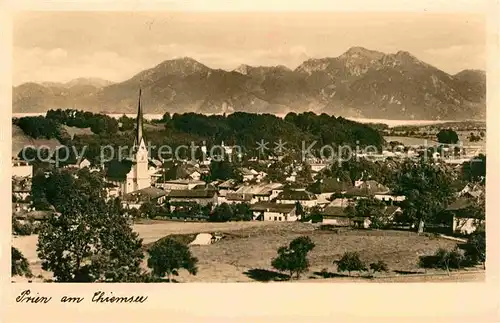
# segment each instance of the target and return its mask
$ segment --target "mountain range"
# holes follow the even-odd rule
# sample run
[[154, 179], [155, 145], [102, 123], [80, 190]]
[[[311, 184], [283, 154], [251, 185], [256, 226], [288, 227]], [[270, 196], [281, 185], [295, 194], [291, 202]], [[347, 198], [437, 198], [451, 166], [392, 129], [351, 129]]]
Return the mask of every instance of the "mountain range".
[[210, 68], [188, 57], [165, 61], [152, 68], [140, 72], [124, 82], [114, 83], [98, 79], [79, 79], [66, 83], [25, 83], [13, 88], [13, 113], [44, 112], [50, 109], [69, 108], [105, 113], [132, 113], [136, 111], [138, 91], [142, 87], [145, 113], [175, 113], [194, 112], [210, 114], [240, 111], [259, 113], [285, 113], [310, 111], [357, 118], [447, 120], [484, 119], [486, 114], [486, 73], [479, 70], [467, 70], [451, 75], [418, 59], [406, 51], [388, 54], [359, 47], [352, 47], [340, 56], [317, 59], [309, 59], [293, 70], [283, 66], [256, 66], [242, 65], [231, 71]]

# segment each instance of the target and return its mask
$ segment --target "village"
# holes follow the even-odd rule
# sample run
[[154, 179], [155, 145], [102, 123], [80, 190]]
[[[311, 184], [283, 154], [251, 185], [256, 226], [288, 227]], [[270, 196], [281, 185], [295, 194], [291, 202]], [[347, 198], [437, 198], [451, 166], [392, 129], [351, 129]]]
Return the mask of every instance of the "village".
[[[331, 161], [312, 160], [305, 163], [295, 161], [283, 170], [285, 181], [277, 182], [268, 179], [266, 172], [258, 171], [251, 167], [237, 169], [240, 179], [217, 180], [208, 182], [202, 180], [210, 171], [210, 162], [177, 162], [170, 169], [164, 170], [162, 161], [151, 159], [149, 163], [148, 173], [151, 179], [151, 185], [125, 194], [116, 180], [108, 179], [106, 190], [108, 198], [120, 197], [124, 208], [132, 215], [153, 218], [148, 214], [140, 214], [141, 210], [146, 209], [146, 205], [157, 207], [168, 205], [169, 211], [164, 217], [171, 220], [184, 221], [207, 221], [210, 214], [188, 212], [193, 206], [208, 207], [212, 210], [219, 205], [247, 204], [252, 212], [251, 221], [299, 221], [313, 210], [318, 210], [321, 217], [321, 223], [339, 226], [348, 226], [352, 224], [364, 228], [370, 228], [370, 214], [363, 218], [349, 218], [345, 211], [348, 206], [355, 205], [357, 200], [371, 198], [384, 202], [387, 221], [393, 221], [403, 210], [398, 206], [406, 196], [395, 194], [386, 186], [370, 178], [344, 179], [324, 176], [323, 172], [331, 166]], [[14, 213], [20, 219], [34, 218], [43, 221], [43, 212], [38, 212], [30, 207], [31, 182], [33, 173], [33, 166], [22, 160], [12, 159], [12, 186]], [[468, 206], [471, 199], [478, 199], [484, 195], [484, 186], [480, 183], [467, 183], [456, 192], [457, 200], [448, 207], [448, 211], [458, 211]], [[471, 233], [475, 230], [477, 223], [474, 218], [459, 217], [455, 214], [449, 221], [449, 233]], [[394, 146], [396, 153], [386, 150], [381, 154], [374, 157], [378, 161], [382, 159], [388, 164], [396, 156], [401, 159], [415, 157], [420, 151], [411, 147]], [[471, 157], [460, 158], [461, 163], [457, 163], [455, 158], [442, 158], [438, 153], [434, 153], [431, 158], [435, 163], [449, 164], [456, 168], [460, 167], [463, 162], [470, 161]], [[296, 176], [308, 166], [313, 183], [306, 188], [296, 184]], [[64, 169], [72, 171], [87, 168], [95, 172], [101, 172], [100, 168], [91, 168], [89, 161], [85, 159], [78, 164], [65, 166]], [[253, 161], [256, 165], [268, 167], [276, 162], [278, 158], [270, 158], [267, 160]], [[166, 172], [170, 174], [170, 179], [165, 179]], [[405, 149], [405, 153], [398, 152]]]
[[[355, 154], [350, 161], [314, 157], [300, 158], [295, 151], [260, 158], [235, 155], [236, 148], [221, 143], [223, 158], [196, 160], [175, 160], [163, 161], [151, 157], [147, 148], [141, 107], [139, 103], [132, 164], [117, 172], [122, 172], [121, 178], [116, 178], [116, 162], [100, 168], [84, 158], [73, 164], [67, 164], [58, 168], [52, 159], [52, 168], [34, 176], [33, 165], [17, 158], [12, 161], [12, 189], [14, 245], [20, 248], [34, 268], [40, 268], [40, 261], [37, 257], [36, 234], [55, 210], [52, 206], [40, 208], [35, 202], [41, 186], [51, 186], [43, 181], [51, 178], [53, 172], [62, 172], [74, 177], [96, 175], [104, 180], [105, 200], [119, 202], [121, 211], [141, 238], [150, 245], [168, 236], [177, 235], [192, 248], [209, 245], [233, 244], [232, 239], [239, 234], [257, 235], [262, 234], [272, 236], [268, 229], [274, 234], [295, 236], [297, 232], [326, 232], [337, 237], [343, 235], [395, 235], [404, 240], [416, 239], [425, 231], [426, 239], [433, 239], [429, 234], [448, 240], [449, 245], [467, 241], [468, 236], [485, 227], [484, 208], [485, 186], [484, 165], [472, 171], [476, 164], [485, 162], [484, 155], [477, 156], [453, 145], [443, 145], [431, 147], [405, 145], [399, 142], [386, 143], [381, 153], [363, 152]], [[428, 184], [424, 178], [418, 184], [418, 177], [411, 178], [406, 188], [397, 186], [407, 172], [420, 171], [429, 171], [435, 186], [426, 186], [436, 191], [450, 189], [446, 205], [432, 196], [421, 197], [445, 207], [436, 208], [436, 213], [426, 214], [421, 206], [411, 206], [420, 201], [408, 203], [405, 191], [413, 194], [412, 185], [421, 190]], [[463, 179], [464, 167], [467, 163], [469, 175], [469, 181]], [[417, 232], [417, 236], [405, 239], [405, 235]], [[246, 271], [247, 277], [252, 277], [252, 268]], [[278, 248], [276, 240], [269, 247]], [[55, 187], [56, 191], [64, 191], [64, 187]], [[447, 174], [443, 183], [438, 178]], [[263, 259], [258, 259], [255, 264], [262, 263]], [[359, 248], [364, 242], [353, 245]], [[406, 171], [400, 167], [410, 167]], [[207, 281], [215, 279], [211, 275]], [[202, 145], [200, 150], [207, 151]]]

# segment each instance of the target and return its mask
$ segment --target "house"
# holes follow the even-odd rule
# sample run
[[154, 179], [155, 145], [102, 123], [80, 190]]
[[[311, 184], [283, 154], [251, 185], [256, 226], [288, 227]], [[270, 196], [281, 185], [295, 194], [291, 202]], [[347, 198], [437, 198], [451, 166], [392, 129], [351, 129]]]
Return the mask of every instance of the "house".
[[33, 166], [31, 165], [27, 162], [16, 158], [17, 159], [13, 159], [11, 164], [12, 168], [11, 167], [12, 176], [21, 177], [32, 177], [33, 173]]
[[[348, 204], [342, 205], [328, 205], [321, 213], [323, 217], [323, 224], [329, 224], [339, 226], [353, 226], [361, 228], [369, 228], [372, 221], [369, 216], [363, 217], [355, 217], [349, 218], [346, 212], [346, 207]], [[396, 215], [402, 212], [401, 207], [391, 206], [386, 206], [383, 212], [384, 216], [384, 222], [389, 223], [393, 220]]]
[[481, 185], [469, 183], [458, 193], [459, 198], [460, 197], [466, 197], [478, 199], [484, 194], [484, 189]]
[[349, 218], [345, 212], [346, 207], [338, 206], [328, 206], [321, 212], [323, 219], [322, 223], [324, 224], [328, 224], [338, 226], [350, 226], [351, 224], [350, 218]]
[[159, 179], [155, 184], [155, 186], [163, 189], [167, 191], [176, 190], [189, 190], [200, 184], [205, 184], [205, 182], [200, 180], [185, 179], [171, 180], [165, 180]]
[[345, 193], [346, 196], [351, 197], [355, 199], [372, 197], [385, 202], [403, 201], [406, 198], [403, 196], [393, 195], [388, 187], [377, 182], [373, 180], [369, 180], [365, 181], [357, 181], [352, 189], [348, 189]]
[[485, 219], [480, 218], [473, 210], [474, 204], [474, 200], [470, 198], [462, 197], [456, 200], [448, 206], [444, 212], [443, 217], [448, 220], [451, 224], [451, 229], [453, 233], [469, 234], [477, 230], [477, 228], [485, 224]]
[[309, 189], [310, 191], [314, 193], [320, 198], [320, 195], [322, 198], [329, 199], [334, 194], [341, 194], [346, 192], [354, 186], [351, 181], [340, 180], [339, 178], [327, 178], [325, 179], [321, 179], [315, 182]]
[[246, 203], [251, 204], [256, 203], [257, 201], [253, 194], [231, 192], [233, 193], [227, 193], [227, 194], [224, 198], [219, 197], [219, 204], [225, 203], [230, 204]]
[[314, 193], [309, 192], [304, 189], [289, 189], [279, 193], [275, 201], [280, 204], [295, 204], [299, 202], [306, 207], [313, 207], [317, 205], [317, 198]]
[[183, 179], [196, 180], [200, 180], [201, 176], [203, 172], [199, 167], [187, 163], [185, 164], [178, 164], [173, 166], [165, 172], [165, 178], [174, 179], [174, 180]]
[[359, 228], [363, 228], [365, 229], [370, 227], [371, 222], [370, 217], [348, 217], [345, 212], [345, 208], [341, 207], [331, 206], [327, 206], [322, 212], [323, 220], [322, 224], [329, 224], [337, 226], [350, 226]]
[[350, 199], [344, 198], [336, 198], [331, 202], [327, 205], [329, 206], [346, 207], [350, 205], [352, 203]]
[[233, 193], [237, 191], [238, 186], [235, 179], [229, 179], [217, 185], [219, 197], [225, 198], [228, 193]]
[[128, 193], [123, 196], [122, 204], [124, 208], [134, 208], [138, 209], [143, 204], [148, 202], [152, 202], [158, 204], [163, 204], [165, 201], [167, 192], [159, 188], [155, 187], [147, 187], [142, 189], [134, 191]]
[[237, 187], [238, 186], [235, 179], [229, 179], [225, 181], [219, 184], [218, 183], [218, 187], [219, 191], [223, 190], [234, 191]]
[[202, 206], [206, 206], [210, 204], [213, 205], [217, 205], [218, 201], [218, 195], [216, 191], [210, 190], [189, 190], [182, 189], [178, 190], [173, 190], [169, 192], [167, 197], [170, 203], [194, 203], [198, 204]]
[[202, 184], [198, 184], [193, 187], [192, 186], [192, 190], [206, 190], [217, 191], [217, 188], [212, 184], [208, 183], [204, 183]]
[[252, 211], [254, 220], [263, 221], [297, 221], [301, 217], [296, 215], [296, 206], [293, 204], [281, 204], [270, 202], [259, 202], [249, 206]]
[[276, 198], [279, 194], [279, 193], [283, 191], [283, 185], [279, 183], [262, 183], [264, 184], [250, 185], [243, 185], [235, 192], [242, 194], [251, 194], [258, 201], [270, 201]]
[[252, 180], [257, 179], [257, 177], [259, 174], [259, 172], [258, 172], [253, 169], [244, 168], [240, 168], [239, 170], [243, 178], [244, 183], [245, 182], [252, 181]]

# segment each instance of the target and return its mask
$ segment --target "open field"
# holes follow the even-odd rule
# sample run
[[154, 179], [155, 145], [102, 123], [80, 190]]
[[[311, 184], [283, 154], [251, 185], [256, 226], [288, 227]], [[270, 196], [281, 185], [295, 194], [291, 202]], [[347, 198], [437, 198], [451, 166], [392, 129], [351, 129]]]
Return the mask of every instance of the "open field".
[[90, 128], [85, 128], [71, 127], [66, 125], [62, 125], [63, 128], [73, 139], [74, 135], [80, 136], [78, 135], [93, 135], [93, 133]]
[[[199, 273], [194, 277], [181, 270], [178, 280], [182, 282], [243, 282], [280, 280], [284, 276], [272, 270], [271, 261], [279, 247], [288, 243], [293, 239], [301, 235], [309, 235], [316, 245], [309, 255], [311, 266], [309, 272], [302, 277], [303, 281], [342, 282], [356, 281], [360, 282], [445, 281], [478, 281], [484, 279], [484, 274], [472, 274], [428, 276], [411, 275], [424, 272], [417, 268], [418, 256], [433, 253], [439, 247], [450, 249], [456, 246], [456, 241], [401, 231], [385, 231], [355, 230], [336, 233], [318, 230], [316, 225], [295, 222], [291, 223], [259, 222], [207, 223], [173, 222], [169, 221], [147, 221], [149, 222], [134, 225], [134, 230], [138, 233], [146, 245], [170, 234], [189, 234], [205, 232], [221, 232], [225, 234], [225, 238], [211, 245], [191, 246], [192, 253], [199, 259]], [[372, 280], [355, 277], [346, 277], [342, 274], [338, 274], [332, 262], [340, 257], [344, 251], [357, 251], [367, 264], [381, 260], [388, 264], [391, 273]], [[28, 258], [35, 276], [41, 274], [48, 279], [51, 274], [42, 271], [36, 255], [37, 235], [13, 238], [13, 244]], [[328, 272], [330, 278], [324, 278], [320, 271]], [[427, 271], [428, 274], [443, 272]]]
[[202, 222], [189, 222], [173, 221], [151, 220], [147, 220], [133, 225], [133, 229], [138, 233], [143, 240], [143, 244], [148, 244], [168, 235], [173, 234], [211, 233], [212, 232], [230, 232], [245, 229], [253, 230], [250, 228], [263, 227], [276, 227], [280, 225], [280, 223], [274, 222], [270, 223], [261, 221], [237, 222], [212, 223]]
[[57, 146], [60, 146], [60, 142], [56, 139], [34, 139], [28, 136], [24, 133], [22, 129], [15, 125], [12, 125], [12, 156], [16, 156], [24, 147], [31, 145], [37, 147], [44, 146], [49, 147], [50, 151], [54, 151]]

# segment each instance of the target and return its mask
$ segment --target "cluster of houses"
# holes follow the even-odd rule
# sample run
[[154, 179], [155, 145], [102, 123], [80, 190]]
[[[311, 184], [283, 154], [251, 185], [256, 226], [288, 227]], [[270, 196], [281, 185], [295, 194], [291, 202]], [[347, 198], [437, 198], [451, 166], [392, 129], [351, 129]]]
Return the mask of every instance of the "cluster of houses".
[[[387, 212], [392, 216], [402, 209], [392, 206], [393, 203], [404, 200], [404, 196], [395, 195], [385, 186], [373, 180], [359, 180], [354, 183], [334, 178], [320, 179], [310, 189], [302, 188], [291, 188], [286, 183], [278, 183], [267, 180], [265, 172], [244, 168], [238, 170], [243, 176], [242, 181], [231, 179], [206, 183], [200, 179], [206, 170], [196, 165], [175, 165], [173, 170], [167, 170], [166, 172], [179, 178], [168, 180], [160, 178], [155, 181], [152, 186], [125, 194], [122, 199], [125, 208], [140, 208], [142, 204], [150, 202], [160, 204], [168, 201], [172, 212], [178, 206], [195, 204], [205, 207], [209, 206], [214, 207], [223, 203], [232, 204], [247, 203], [253, 214], [253, 219], [257, 221], [295, 221], [301, 218], [302, 212], [296, 208], [300, 205], [301, 210], [309, 210], [316, 207], [323, 213], [324, 222], [339, 225], [344, 225], [346, 219], [345, 208], [359, 199], [371, 197], [384, 201], [388, 205]], [[311, 169], [313, 173], [319, 172], [327, 166], [322, 163], [316, 163]], [[369, 226], [369, 219], [365, 220], [361, 226], [365, 227]]]
[[[241, 168], [242, 180], [231, 179], [206, 183], [201, 178], [210, 171], [206, 165], [184, 163], [176, 165], [166, 171], [160, 163], [150, 162], [151, 186], [123, 194], [111, 179], [107, 183], [108, 197], [120, 196], [125, 209], [139, 209], [145, 202], [161, 205], [168, 201], [172, 212], [180, 206], [197, 204], [202, 207], [215, 207], [223, 203], [232, 204], [245, 203], [249, 205], [255, 221], [298, 221], [303, 214], [303, 210], [318, 209], [322, 216], [322, 223], [337, 226], [355, 226], [366, 228], [370, 226], [371, 220], [369, 216], [360, 218], [349, 218], [345, 209], [355, 204], [358, 200], [371, 197], [385, 202], [384, 214], [389, 222], [403, 211], [396, 205], [406, 197], [393, 194], [389, 188], [373, 180], [359, 180], [354, 182], [333, 178], [319, 179], [308, 188], [289, 188], [288, 181], [281, 183], [269, 181], [266, 173], [249, 168]], [[468, 210], [472, 202], [484, 196], [484, 186], [469, 184], [457, 194], [457, 199], [445, 210], [451, 215], [453, 232], [470, 233], [482, 222], [470, 216]], [[31, 192], [32, 166], [25, 162], [12, 160], [12, 180], [13, 212], [21, 219], [27, 215], [36, 213], [27, 202]], [[314, 175], [326, 167], [324, 162], [310, 163]], [[80, 168], [91, 166], [81, 163], [73, 168]], [[165, 180], [165, 174], [176, 179]]]

